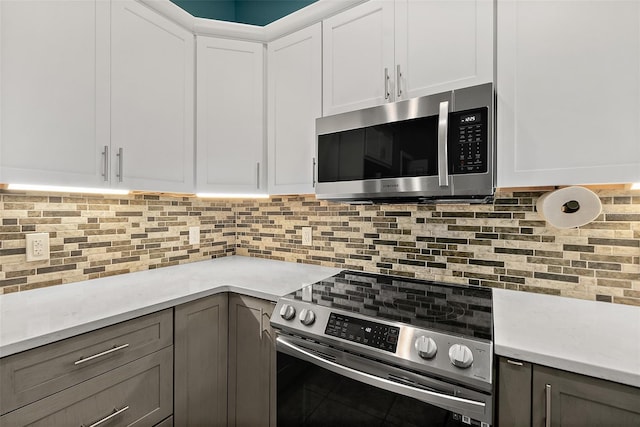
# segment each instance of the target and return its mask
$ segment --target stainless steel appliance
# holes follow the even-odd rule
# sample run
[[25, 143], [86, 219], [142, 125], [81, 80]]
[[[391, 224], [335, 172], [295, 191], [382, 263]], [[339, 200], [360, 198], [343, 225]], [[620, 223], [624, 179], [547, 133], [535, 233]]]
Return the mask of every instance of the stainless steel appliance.
[[270, 324], [276, 329], [278, 426], [330, 425], [489, 426], [493, 420], [493, 382], [492, 293], [490, 289], [471, 286], [460, 286], [351, 271], [345, 271], [279, 299]]
[[394, 202], [444, 200], [463, 200], [471, 202], [483, 202], [491, 200], [495, 190], [495, 149], [493, 131], [494, 93], [492, 83], [476, 86], [316, 119], [317, 147], [317, 168], [316, 198], [323, 199], [351, 201]]

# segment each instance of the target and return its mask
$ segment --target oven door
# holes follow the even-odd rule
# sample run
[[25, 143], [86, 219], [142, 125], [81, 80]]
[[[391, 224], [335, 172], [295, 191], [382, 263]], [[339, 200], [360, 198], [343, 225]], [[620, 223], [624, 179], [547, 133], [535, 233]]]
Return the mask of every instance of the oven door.
[[464, 426], [469, 425], [490, 426], [492, 418], [492, 395], [471, 390], [411, 372], [293, 336], [279, 334], [276, 341], [277, 353], [277, 426], [334, 426], [339, 425], [360, 426]]

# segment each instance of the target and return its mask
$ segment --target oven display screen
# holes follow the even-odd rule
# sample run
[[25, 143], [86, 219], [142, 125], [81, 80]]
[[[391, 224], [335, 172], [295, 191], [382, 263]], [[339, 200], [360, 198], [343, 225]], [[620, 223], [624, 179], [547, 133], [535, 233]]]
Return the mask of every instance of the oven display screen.
[[399, 334], [399, 328], [373, 322], [336, 313], [331, 313], [328, 323], [325, 330], [325, 334], [332, 336], [337, 337], [379, 349], [395, 353]]

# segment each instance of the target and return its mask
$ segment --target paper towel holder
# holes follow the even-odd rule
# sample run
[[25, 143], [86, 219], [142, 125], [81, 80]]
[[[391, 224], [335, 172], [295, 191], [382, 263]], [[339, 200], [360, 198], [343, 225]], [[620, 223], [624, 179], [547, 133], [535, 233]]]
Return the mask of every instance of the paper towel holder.
[[597, 194], [587, 188], [579, 186], [570, 186], [558, 189], [558, 188], [541, 195], [536, 202], [536, 210], [548, 224], [561, 229], [581, 227], [596, 219], [602, 213], [602, 206], [601, 201]]

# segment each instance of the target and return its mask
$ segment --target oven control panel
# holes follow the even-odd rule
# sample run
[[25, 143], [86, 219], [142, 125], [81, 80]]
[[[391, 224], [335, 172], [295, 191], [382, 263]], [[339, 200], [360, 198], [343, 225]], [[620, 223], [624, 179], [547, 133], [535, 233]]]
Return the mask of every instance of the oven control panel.
[[332, 312], [329, 317], [325, 331], [325, 334], [340, 338], [390, 352], [395, 354], [397, 346], [400, 328]]
[[451, 379], [463, 384], [487, 391], [491, 390], [493, 382], [493, 342], [469, 338], [390, 321], [379, 320], [373, 317], [324, 306], [310, 302], [283, 298], [277, 303], [270, 323], [273, 328], [285, 334], [308, 339], [354, 353], [370, 357], [397, 365], [407, 366], [417, 372]]

